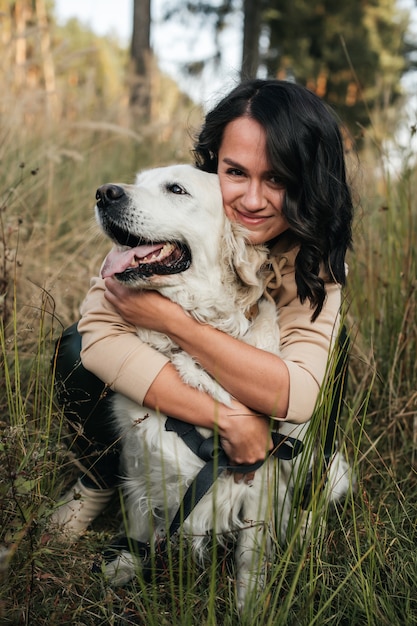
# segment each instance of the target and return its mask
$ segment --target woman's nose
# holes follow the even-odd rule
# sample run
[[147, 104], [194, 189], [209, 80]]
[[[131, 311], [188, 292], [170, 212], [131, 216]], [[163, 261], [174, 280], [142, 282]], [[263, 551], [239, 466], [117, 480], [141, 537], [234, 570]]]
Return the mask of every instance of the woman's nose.
[[245, 207], [249, 210], [254, 211], [264, 208], [266, 206], [267, 202], [265, 197], [262, 183], [257, 181], [248, 181], [248, 182], [243, 199], [243, 203]]

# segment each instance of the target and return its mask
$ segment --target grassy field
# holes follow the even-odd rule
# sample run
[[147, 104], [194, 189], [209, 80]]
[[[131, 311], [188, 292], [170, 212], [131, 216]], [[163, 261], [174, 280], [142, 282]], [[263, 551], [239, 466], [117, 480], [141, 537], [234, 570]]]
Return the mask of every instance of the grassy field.
[[[1, 359], [3, 374], [0, 381], [0, 623], [17, 625], [70, 624], [82, 626], [130, 623], [151, 625], [242, 624], [311, 626], [323, 624], [392, 626], [417, 624], [417, 489], [416, 466], [417, 426], [417, 244], [417, 180], [415, 168], [406, 168], [398, 181], [381, 175], [377, 156], [368, 159], [354, 177], [360, 197], [355, 227], [355, 251], [349, 257], [348, 322], [353, 343], [345, 411], [341, 423], [341, 440], [357, 475], [357, 485], [344, 504], [329, 513], [326, 533], [315, 532], [302, 548], [291, 541], [286, 548], [277, 546], [277, 559], [271, 563], [267, 588], [254, 602], [251, 616], [238, 616], [234, 603], [234, 572], [226, 552], [218, 550], [210, 566], [202, 570], [191, 563], [188, 554], [173, 555], [166, 570], [153, 585], [138, 584], [112, 592], [89, 571], [93, 558], [117, 531], [120, 519], [117, 500], [76, 545], [63, 544], [58, 536], [43, 540], [53, 506], [61, 492], [78, 471], [66, 445], [67, 437], [60, 410], [54, 400], [50, 360], [55, 340], [63, 327], [77, 320], [79, 305], [108, 248], [94, 226], [93, 212], [95, 189], [104, 182], [131, 179], [138, 168], [175, 160], [188, 160], [185, 116], [180, 140], [159, 126], [133, 131], [114, 117], [64, 119], [56, 124], [24, 102], [0, 102], [8, 124], [0, 125], [0, 229]], [[313, 524], [325, 513], [319, 501], [313, 500]]]

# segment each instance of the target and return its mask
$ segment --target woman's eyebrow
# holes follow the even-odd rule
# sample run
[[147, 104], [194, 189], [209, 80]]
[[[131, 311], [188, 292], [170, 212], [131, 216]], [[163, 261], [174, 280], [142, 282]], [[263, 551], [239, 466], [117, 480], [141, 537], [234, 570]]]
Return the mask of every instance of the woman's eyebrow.
[[237, 162], [232, 159], [226, 157], [222, 159], [222, 162], [228, 165], [233, 166], [240, 169], [245, 169], [244, 167]]
[[[228, 157], [224, 157], [221, 161], [223, 163], [230, 166], [240, 170], [244, 172], [246, 171], [246, 167]], [[273, 170], [272, 169], [264, 172], [263, 175], [266, 177], [270, 177], [270, 178], [278, 176], [277, 175], [277, 173]]]

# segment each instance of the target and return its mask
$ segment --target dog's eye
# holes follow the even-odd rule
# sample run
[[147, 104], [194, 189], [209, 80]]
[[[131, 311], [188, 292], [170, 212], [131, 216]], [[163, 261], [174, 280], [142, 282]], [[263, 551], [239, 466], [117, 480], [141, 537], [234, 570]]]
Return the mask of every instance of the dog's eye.
[[187, 193], [186, 189], [177, 183], [167, 184], [167, 190], [172, 193], [180, 195], [186, 195]]

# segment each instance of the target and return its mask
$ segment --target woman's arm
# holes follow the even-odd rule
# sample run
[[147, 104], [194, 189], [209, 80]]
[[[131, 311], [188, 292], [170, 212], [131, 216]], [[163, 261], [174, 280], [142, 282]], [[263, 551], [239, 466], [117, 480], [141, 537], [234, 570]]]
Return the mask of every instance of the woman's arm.
[[182, 380], [174, 366], [162, 355], [139, 339], [134, 326], [125, 321], [104, 298], [104, 280], [95, 277], [91, 282], [91, 287], [81, 307], [82, 317], [77, 327], [82, 335], [82, 349], [81, 356], [84, 367], [95, 374], [113, 389], [134, 401], [192, 424], [212, 429], [217, 426], [226, 452], [233, 463], [253, 463], [265, 457], [265, 452], [271, 445], [268, 421], [237, 401], [233, 401], [232, 406], [228, 407], [215, 402], [210, 396], [186, 385]]
[[171, 364], [167, 364], [161, 371], [151, 385], [145, 397], [144, 405], [158, 410], [163, 414], [178, 418], [188, 423], [212, 429], [217, 428], [226, 453], [234, 464], [251, 464], [265, 458], [266, 452], [272, 448], [269, 420], [255, 413], [234, 399], [230, 407], [216, 402], [207, 394], [190, 387], [183, 382], [175, 368]]
[[167, 334], [172, 340], [193, 357], [233, 396], [245, 405], [262, 414], [285, 419], [288, 410], [289, 382], [288, 370], [283, 360], [274, 355], [244, 343], [208, 325], [202, 324], [189, 316], [178, 305], [154, 292], [132, 292], [112, 279], [105, 279], [106, 288], [105, 297], [119, 312], [123, 318], [132, 323]]
[[245, 405], [260, 413], [297, 423], [308, 421], [312, 415], [320, 387], [324, 379], [330, 349], [338, 328], [341, 299], [340, 285], [328, 284], [326, 301], [321, 314], [315, 322], [311, 322], [311, 309], [308, 302], [301, 304], [296, 295], [293, 273], [283, 277], [283, 305], [279, 309], [279, 322], [281, 334], [281, 358], [243, 343], [207, 325], [201, 324], [188, 316], [179, 306], [153, 292], [131, 292], [111, 279], [106, 280], [105, 298], [114, 305], [122, 316], [133, 324], [166, 333], [187, 352], [196, 358], [207, 371], [230, 393]]

